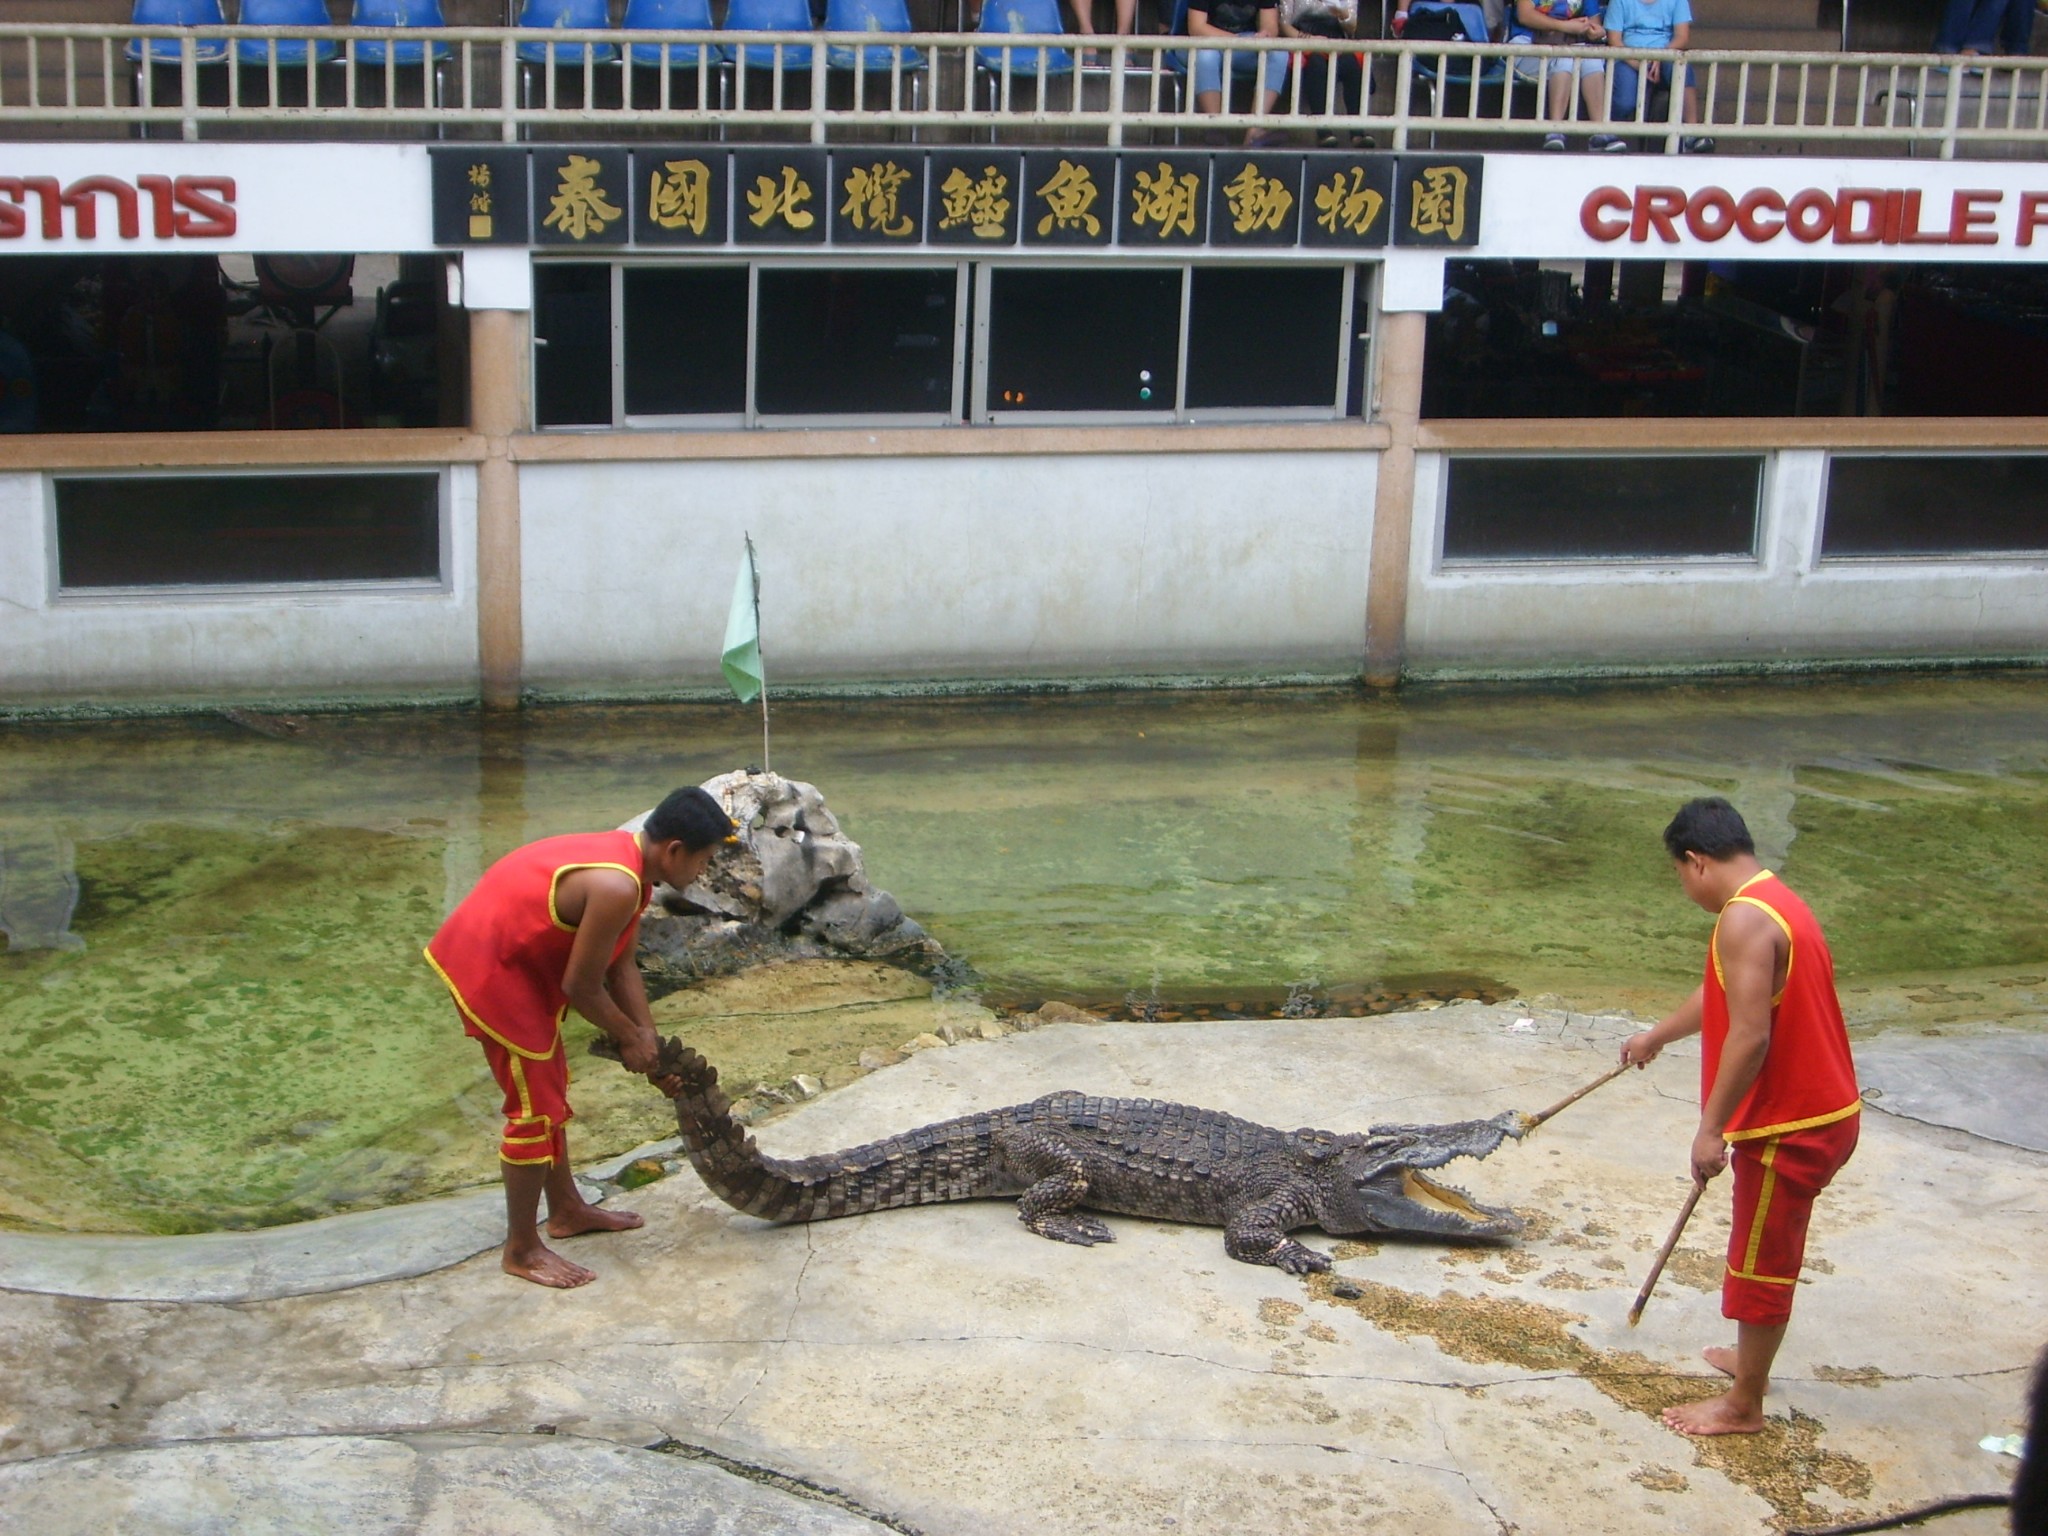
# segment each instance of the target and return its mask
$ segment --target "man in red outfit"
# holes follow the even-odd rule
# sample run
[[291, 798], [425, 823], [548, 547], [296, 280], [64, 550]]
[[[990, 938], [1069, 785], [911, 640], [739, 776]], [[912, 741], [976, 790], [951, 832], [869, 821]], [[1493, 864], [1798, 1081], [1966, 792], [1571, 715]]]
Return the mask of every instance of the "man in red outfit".
[[[639, 921], [657, 883], [683, 889], [703, 876], [718, 846], [734, 834], [731, 821], [706, 790], [693, 787], [675, 791], [650, 813], [640, 831], [569, 835], [544, 839], [515, 850], [491, 866], [426, 947], [426, 959], [449, 988], [468, 1034], [478, 1039], [505, 1097], [505, 1127], [499, 1148], [509, 1225], [501, 1266], [510, 1274], [553, 1288], [579, 1287], [597, 1276], [546, 1248], [537, 1226], [540, 1195], [546, 1193], [551, 1237], [637, 1228], [643, 1223], [636, 1213], [604, 1211], [581, 1198], [569, 1166], [566, 1138], [568, 1072], [560, 1025], [571, 1006], [615, 1041], [628, 1070], [651, 1075], [658, 1058], [658, 1041], [635, 958]], [[681, 1085], [673, 1078], [655, 1081], [671, 1097]]]
[[1688, 898], [1717, 916], [1702, 986], [1673, 1014], [1622, 1044], [1622, 1061], [1644, 1066], [1671, 1042], [1698, 1032], [1702, 1037], [1702, 1112], [1689, 1157], [1692, 1176], [1703, 1184], [1734, 1164], [1735, 1209], [1723, 1289], [1723, 1315], [1738, 1323], [1737, 1347], [1705, 1349], [1706, 1361], [1734, 1379], [1719, 1397], [1664, 1410], [1666, 1425], [1693, 1436], [1760, 1431], [1770, 1369], [1787, 1328], [1813, 1200], [1847, 1161], [1856, 1145], [1860, 1097], [1825, 937], [1806, 904], [1758, 861], [1747, 826], [1726, 799], [1706, 798], [1686, 803], [1663, 835]]

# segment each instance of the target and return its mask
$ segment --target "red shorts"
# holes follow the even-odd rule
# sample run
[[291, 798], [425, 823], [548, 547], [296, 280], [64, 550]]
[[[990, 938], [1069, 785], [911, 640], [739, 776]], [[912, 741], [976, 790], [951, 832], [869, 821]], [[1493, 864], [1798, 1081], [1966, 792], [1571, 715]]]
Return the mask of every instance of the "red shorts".
[[1857, 1143], [1860, 1113], [1834, 1123], [1776, 1136], [1732, 1143], [1730, 1160], [1734, 1178], [1734, 1214], [1723, 1289], [1723, 1316], [1738, 1321], [1773, 1327], [1790, 1319], [1813, 1201], [1848, 1160]]
[[568, 1072], [564, 1046], [558, 1034], [552, 1055], [539, 1059], [519, 1056], [491, 1038], [479, 1036], [491, 1073], [505, 1093], [504, 1113], [506, 1122], [499, 1150], [500, 1161], [510, 1164], [552, 1164], [567, 1157], [563, 1125], [574, 1115], [567, 1100]]

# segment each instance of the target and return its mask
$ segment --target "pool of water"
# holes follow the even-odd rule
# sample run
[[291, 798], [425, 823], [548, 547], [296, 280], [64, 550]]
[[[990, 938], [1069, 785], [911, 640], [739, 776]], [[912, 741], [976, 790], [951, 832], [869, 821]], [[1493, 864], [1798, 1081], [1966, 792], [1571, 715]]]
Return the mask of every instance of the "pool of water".
[[[1681, 897], [1657, 836], [1684, 797], [1724, 792], [1746, 812], [1764, 853], [1823, 914], [1856, 1028], [2038, 1027], [2048, 1004], [2048, 680], [2026, 676], [1532, 694], [1104, 696], [1006, 702], [779, 706], [774, 767], [819, 783], [881, 884], [983, 977], [990, 997], [1113, 1000], [1205, 1013], [1214, 999], [1501, 989], [1590, 1009], [1660, 1010], [1693, 983], [1709, 921]], [[759, 758], [758, 720], [748, 709], [697, 705], [542, 709], [505, 724], [434, 711], [318, 716], [275, 736], [222, 717], [0, 729], [0, 1100], [0, 1223], [169, 1231], [278, 1221], [490, 1179], [494, 1094], [418, 948], [492, 857], [534, 836], [613, 825], [671, 788]], [[865, 1040], [913, 1033], [917, 1003], [868, 978], [849, 993], [720, 1014], [751, 1070], [819, 1070]], [[661, 1103], [612, 1067], [579, 1072], [579, 1158], [662, 1132]]]

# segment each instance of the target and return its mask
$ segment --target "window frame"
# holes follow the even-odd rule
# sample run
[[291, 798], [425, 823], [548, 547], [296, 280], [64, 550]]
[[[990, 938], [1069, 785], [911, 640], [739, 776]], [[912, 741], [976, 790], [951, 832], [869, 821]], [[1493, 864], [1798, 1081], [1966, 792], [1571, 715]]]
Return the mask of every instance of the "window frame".
[[[1377, 264], [1339, 259], [1277, 263], [1265, 252], [1248, 253], [1228, 260], [1177, 261], [1149, 259], [1083, 263], [1072, 252], [1058, 251], [1040, 255], [1008, 254], [976, 261], [972, 399], [967, 421], [974, 426], [1194, 425], [1208, 423], [1346, 421], [1351, 384], [1361, 283], [1359, 270]], [[1171, 409], [1071, 411], [1047, 410], [990, 410], [988, 381], [993, 272], [1008, 269], [1042, 268], [1050, 266], [1125, 271], [1177, 271], [1180, 276], [1179, 325], [1173, 398]], [[1266, 406], [1189, 408], [1186, 398], [1194, 271], [1198, 265], [1337, 269], [1341, 272], [1338, 323], [1330, 343], [1338, 350], [1335, 386], [1330, 406]], [[1376, 327], [1364, 335], [1368, 381], [1375, 375]], [[1373, 392], [1369, 387], [1359, 420], [1372, 420]], [[1363, 295], [1368, 316], [1373, 302], [1370, 293]]]
[[[822, 261], [815, 256], [765, 254], [759, 256], [724, 251], [685, 258], [669, 253], [607, 257], [611, 275], [610, 394], [613, 420], [606, 424], [541, 425], [535, 418], [531, 429], [540, 433], [581, 433], [625, 430], [686, 431], [959, 425], [964, 415], [973, 259], [948, 252], [909, 252], [844, 261]], [[763, 413], [758, 407], [760, 273], [769, 269], [950, 270], [955, 274], [950, 400], [946, 412]], [[743, 266], [748, 271], [744, 408], [739, 412], [692, 414], [628, 414], [626, 408], [626, 358], [625, 271], [630, 267]], [[528, 347], [535, 371], [542, 366], [538, 344]], [[572, 264], [592, 264], [587, 256]]]
[[2017, 448], [1995, 449], [1976, 448], [1896, 449], [1829, 449], [1824, 456], [1814, 516], [1809, 568], [1815, 572], [1871, 567], [1891, 567], [1916, 564], [1956, 568], [1983, 564], [2005, 568], [2048, 565], [2048, 537], [2039, 548], [2029, 549], [1932, 552], [1825, 554], [1828, 512], [1836, 460], [1927, 459], [2048, 458], [2048, 450]]
[[[1637, 580], [1644, 571], [1680, 567], [1700, 571], [1758, 571], [1765, 567], [1769, 544], [1777, 455], [1767, 450], [1647, 451], [1448, 451], [1438, 454], [1430, 560], [1431, 574], [1462, 576], [1501, 572], [1619, 574]], [[1602, 555], [1478, 558], [1445, 553], [1452, 470], [1458, 460], [1517, 461], [1562, 461], [1616, 459], [1657, 459], [1676, 463], [1709, 458], [1758, 460], [1749, 551], [1744, 553], [1637, 556]]]
[[[543, 264], [608, 264], [611, 284], [611, 422], [543, 425], [529, 418], [535, 433], [568, 434], [613, 431], [692, 431], [925, 426], [1168, 425], [1366, 421], [1378, 420], [1377, 378], [1378, 328], [1374, 321], [1379, 262], [1334, 254], [1324, 259], [1275, 261], [1273, 252], [1205, 253], [1200, 261], [1150, 258], [1084, 262], [1066, 250], [1004, 252], [1000, 255], [925, 249], [823, 261], [817, 254], [637, 252], [596, 257], [583, 253], [541, 259]], [[762, 413], [758, 407], [760, 273], [765, 269], [834, 267], [951, 270], [956, 272], [952, 398], [948, 412]], [[988, 347], [994, 271], [1000, 269], [1050, 266], [1178, 271], [1181, 279], [1177, 362], [1171, 408], [1145, 411], [990, 411], [988, 399]], [[1185, 401], [1194, 268], [1225, 265], [1331, 269], [1342, 273], [1336, 331], [1329, 339], [1337, 351], [1334, 393], [1329, 405], [1189, 408]], [[625, 397], [626, 359], [625, 271], [630, 267], [744, 266], [748, 271], [744, 410], [701, 414], [627, 414]], [[529, 364], [537, 373], [542, 366], [540, 338], [529, 334]], [[1359, 414], [1348, 414], [1351, 393], [1362, 382]]]
[[[256, 465], [68, 470], [49, 471], [40, 476], [43, 507], [45, 590], [51, 605], [309, 595], [347, 597], [365, 595], [445, 596], [454, 593], [456, 549], [451, 511], [451, 466], [446, 464], [320, 466]], [[438, 576], [328, 579], [298, 582], [174, 583], [115, 586], [63, 586], [58, 495], [58, 482], [71, 481], [254, 478], [360, 478], [375, 476], [433, 477]]]

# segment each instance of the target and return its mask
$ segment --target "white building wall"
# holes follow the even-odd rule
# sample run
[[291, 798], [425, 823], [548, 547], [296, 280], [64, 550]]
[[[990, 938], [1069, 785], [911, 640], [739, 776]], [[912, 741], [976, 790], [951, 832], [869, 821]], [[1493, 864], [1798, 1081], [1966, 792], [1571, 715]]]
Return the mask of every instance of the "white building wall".
[[2048, 652], [2048, 563], [2038, 559], [1818, 561], [1826, 453], [1785, 450], [1768, 455], [1758, 561], [1562, 562], [1443, 567], [1444, 454], [1418, 454], [1416, 524], [1411, 560], [1407, 655], [1413, 672], [1550, 672], [1607, 667], [2037, 655]]
[[0, 701], [23, 704], [42, 698], [113, 702], [264, 695], [295, 697], [475, 693], [477, 673], [475, 586], [475, 471], [466, 465], [447, 471], [442, 585], [410, 588], [318, 587], [58, 595], [49, 479], [37, 473], [0, 474]]
[[713, 684], [743, 536], [751, 532], [760, 559], [764, 650], [772, 678], [872, 680], [1236, 672], [1350, 674], [1362, 655], [1375, 453], [1310, 452], [948, 457], [526, 464], [521, 481], [526, 683], [539, 688]]

